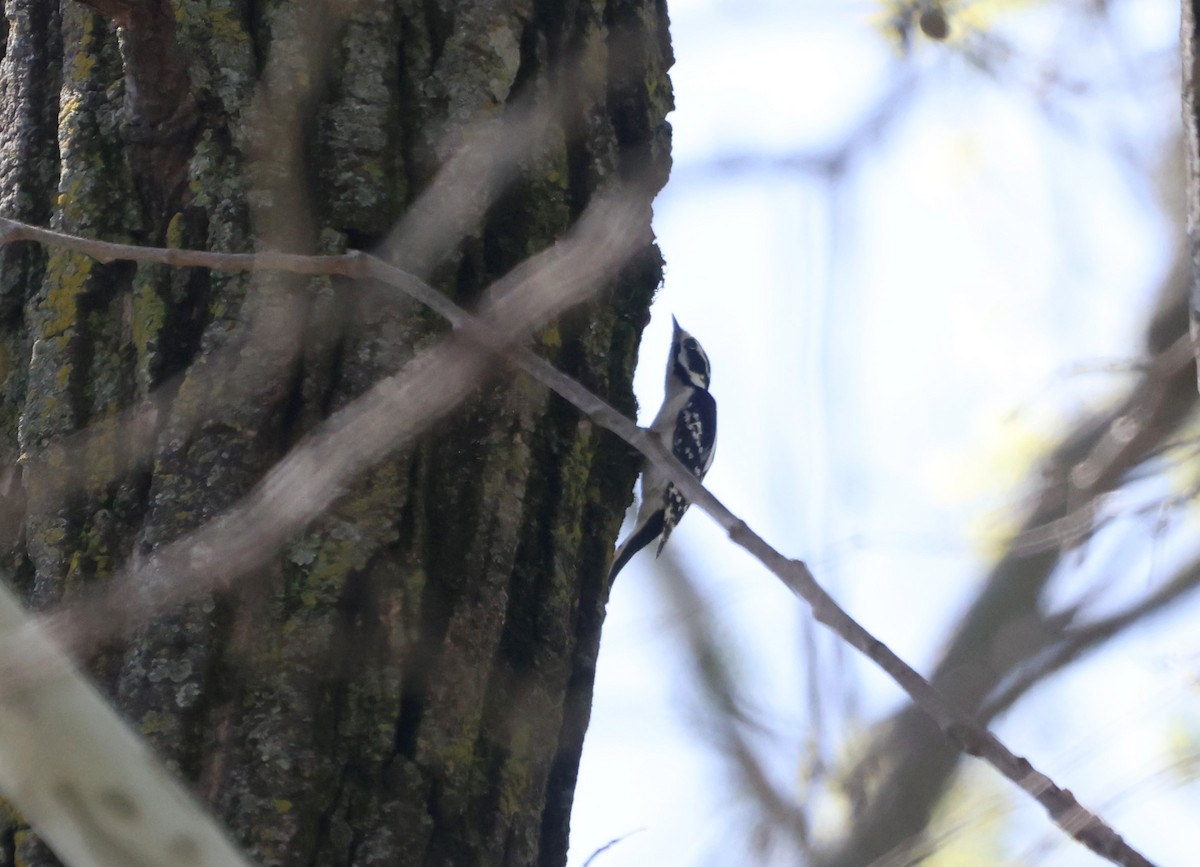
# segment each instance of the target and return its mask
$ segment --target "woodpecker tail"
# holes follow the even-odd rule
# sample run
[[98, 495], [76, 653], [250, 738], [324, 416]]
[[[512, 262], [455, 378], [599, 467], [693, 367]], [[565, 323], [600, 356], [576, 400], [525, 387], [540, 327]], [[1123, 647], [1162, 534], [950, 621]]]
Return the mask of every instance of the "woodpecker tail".
[[618, 574], [634, 555], [651, 543], [663, 531], [664, 517], [664, 510], [658, 510], [651, 515], [645, 524], [635, 530], [618, 548], [614, 560], [609, 576], [610, 586]]

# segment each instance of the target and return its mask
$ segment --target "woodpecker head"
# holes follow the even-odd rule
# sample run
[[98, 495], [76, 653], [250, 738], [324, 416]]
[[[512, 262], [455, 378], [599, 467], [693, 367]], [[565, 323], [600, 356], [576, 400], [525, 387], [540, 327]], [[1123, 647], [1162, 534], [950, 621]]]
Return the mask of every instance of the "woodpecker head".
[[679, 326], [677, 320], [673, 317], [674, 332], [671, 350], [671, 359], [668, 370], [668, 388], [672, 378], [686, 385], [707, 390], [710, 382], [711, 370], [708, 357], [697, 340]]

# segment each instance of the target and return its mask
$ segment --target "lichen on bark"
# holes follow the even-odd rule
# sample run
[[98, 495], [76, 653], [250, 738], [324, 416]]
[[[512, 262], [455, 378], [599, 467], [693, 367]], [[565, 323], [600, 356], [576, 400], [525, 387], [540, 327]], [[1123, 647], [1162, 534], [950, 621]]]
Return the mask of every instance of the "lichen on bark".
[[[629, 450], [524, 377], [502, 370], [428, 436], [382, 461], [256, 575], [165, 614], [90, 661], [123, 710], [263, 864], [563, 864], [571, 801], [607, 594], [607, 561], [637, 470]], [[648, 0], [556, 4], [379, 0], [328, 4], [318, 13], [289, 2], [177, 0], [170, 6], [196, 115], [185, 135], [131, 138], [140, 101], [126, 98], [131, 74], [112, 20], [68, 0], [55, 12], [35, 0], [7, 0], [8, 46], [0, 68], [0, 202], [6, 214], [98, 237], [236, 252], [266, 244], [311, 252], [376, 246], [424, 191], [472, 123], [501, 118], [539, 95], [560, 105], [539, 148], [522, 159], [516, 175], [467, 226], [464, 238], [425, 272], [438, 289], [469, 304], [500, 276], [562, 237], [599, 189], [620, 178], [662, 185], [669, 167], [670, 51], [664, 6]], [[316, 278], [231, 275], [93, 263], [61, 252], [14, 246], [0, 252], [0, 456], [40, 455], [81, 429], [93, 432], [86, 462], [25, 474], [23, 540], [7, 560], [37, 605], [51, 605], [221, 513], [312, 428], [443, 335], [446, 327], [426, 311], [363, 286]], [[542, 330], [533, 345], [554, 364], [631, 413], [631, 378], [642, 326], [663, 271], [651, 245], [598, 298]], [[0, 818], [0, 862], [52, 863], [16, 817]], [[153, 399], [151, 452], [140, 461], [116, 433], [115, 417]], [[288, 57], [311, 14], [326, 22], [318, 57]], [[273, 98], [299, 100], [280, 115], [257, 88], [267, 74]]]

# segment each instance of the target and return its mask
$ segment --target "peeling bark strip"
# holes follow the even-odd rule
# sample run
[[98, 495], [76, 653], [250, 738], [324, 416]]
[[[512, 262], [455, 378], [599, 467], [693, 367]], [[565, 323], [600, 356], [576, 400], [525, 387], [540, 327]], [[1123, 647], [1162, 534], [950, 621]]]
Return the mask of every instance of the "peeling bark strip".
[[[123, 642], [106, 643], [91, 669], [145, 736], [188, 777], [261, 865], [562, 865], [568, 822], [607, 593], [606, 564], [637, 470], [628, 449], [520, 375], [486, 383], [426, 437], [383, 459], [321, 518], [234, 586], [207, 592]], [[1, 215], [94, 239], [245, 253], [258, 249], [334, 254], [378, 247], [445, 175], [460, 200], [434, 237], [395, 254], [444, 296], [474, 306], [489, 285], [560, 240], [612, 178], [649, 177], [660, 187], [669, 168], [670, 52], [665, 5], [655, 0], [589, 0], [568, 4], [507, 0], [361, 0], [324, 3], [331, 23], [313, 35], [308, 2], [75, 0], [5, 0], [10, 35], [0, 77]], [[10, 474], [24, 490], [23, 545], [3, 558], [28, 600], [44, 610], [158, 553], [245, 496], [296, 443], [443, 337], [444, 325], [412, 304], [393, 307], [366, 291], [349, 300], [326, 275], [276, 277], [110, 262], [15, 242], [0, 253], [0, 456], [84, 454], [49, 473]], [[649, 241], [598, 298], [546, 325], [532, 338], [536, 352], [632, 415], [631, 375], [650, 300], [663, 274], [659, 254]], [[452, 177], [458, 151], [470, 131], [511, 120], [519, 103], [562, 90], [574, 83], [530, 148], [497, 147], [511, 169], [498, 181], [471, 187]], [[21, 821], [0, 811], [0, 864], [50, 865], [56, 862]], [[136, 417], [138, 437], [121, 436]]]
[[1200, 50], [1197, 24], [1200, 19], [1200, 0], [1182, 0], [1181, 28], [1182, 110], [1186, 156], [1186, 173], [1187, 229], [1190, 254], [1190, 294], [1189, 316], [1191, 337], [1197, 360], [1198, 389], [1200, 386], [1200, 113], [1200, 68]]

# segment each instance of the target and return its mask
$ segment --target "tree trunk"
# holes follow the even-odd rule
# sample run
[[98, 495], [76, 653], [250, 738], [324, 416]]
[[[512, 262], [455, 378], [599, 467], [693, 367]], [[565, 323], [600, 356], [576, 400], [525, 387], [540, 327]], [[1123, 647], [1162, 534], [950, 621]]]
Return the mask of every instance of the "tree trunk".
[[[637, 469], [629, 450], [528, 379], [508, 373], [488, 382], [426, 438], [376, 466], [263, 570], [94, 648], [90, 667], [130, 719], [195, 788], [260, 864], [553, 865], [565, 863], [568, 822], [606, 599], [608, 560]], [[399, 248], [399, 262], [467, 306], [493, 281], [562, 235], [605, 182], [630, 177], [660, 188], [669, 166], [670, 53], [665, 6], [654, 0], [587, 2], [205, 2], [5, 0], [7, 42], [0, 72], [0, 215], [104, 240], [228, 251], [338, 252], [379, 246], [476, 122], [505, 118], [535, 96], [562, 108], [507, 186], [461, 192], [480, 201], [450, 245]], [[249, 276], [94, 261], [80, 255], [18, 242], [0, 250], [0, 513], [7, 570], [35, 607], [46, 609], [102, 583], [129, 557], [145, 557], [233, 505], [306, 432], [411, 358], [446, 328], [422, 308], [385, 301], [367, 287], [319, 278]], [[633, 363], [662, 260], [650, 244], [599, 298], [538, 333], [535, 348], [567, 373], [630, 413]], [[4, 825], [0, 864], [56, 863], [18, 817]], [[63, 442], [87, 443], [47, 472], [27, 469]], [[141, 406], [144, 422], [132, 441], [113, 420]]]

